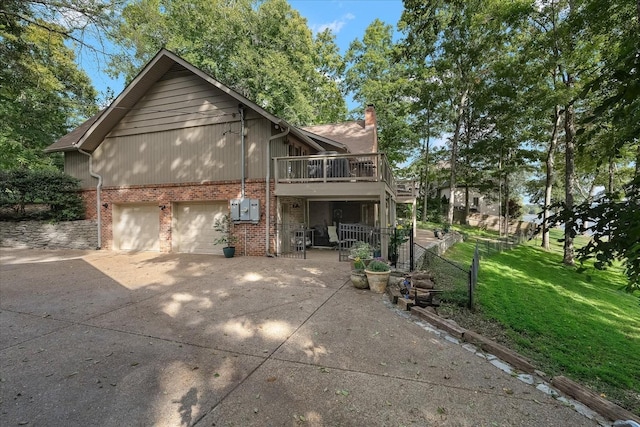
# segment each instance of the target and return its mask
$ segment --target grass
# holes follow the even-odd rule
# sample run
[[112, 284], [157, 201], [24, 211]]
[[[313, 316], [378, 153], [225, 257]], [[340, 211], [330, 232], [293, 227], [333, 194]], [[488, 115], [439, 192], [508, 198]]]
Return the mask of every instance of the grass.
[[[564, 375], [586, 385], [640, 416], [640, 307], [637, 293], [632, 295], [620, 290], [627, 282], [620, 265], [604, 271], [592, 270], [588, 273], [578, 273], [574, 267], [562, 265], [562, 246], [557, 241], [561, 232], [554, 229], [551, 240], [552, 249], [548, 252], [539, 247], [540, 240], [521, 245], [512, 250], [489, 256], [481, 260], [478, 286], [476, 290], [477, 313], [466, 313], [460, 309], [453, 315], [459, 323], [472, 329], [489, 329], [491, 335], [498, 335], [502, 341], [533, 361], [540, 369], [553, 376]], [[470, 238], [450, 249], [445, 256], [468, 265], [472, 258], [477, 234], [471, 229], [464, 229]], [[587, 239], [577, 239], [576, 245], [585, 244]], [[490, 237], [484, 231], [480, 237]]]

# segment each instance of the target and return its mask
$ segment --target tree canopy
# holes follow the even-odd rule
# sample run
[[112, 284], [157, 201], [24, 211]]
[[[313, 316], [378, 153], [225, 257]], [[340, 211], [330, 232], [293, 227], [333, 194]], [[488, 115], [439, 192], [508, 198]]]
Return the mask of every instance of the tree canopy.
[[73, 50], [65, 44], [69, 29], [55, 22], [44, 20], [49, 16], [43, 13], [44, 2], [36, 8], [33, 2], [24, 2], [20, 0], [6, 0], [0, 10], [0, 61], [4, 65], [0, 70], [0, 155], [0, 169], [10, 169], [22, 167], [34, 169], [54, 166], [56, 157], [45, 156], [41, 150], [66, 133], [82, 119], [94, 113], [96, 93], [86, 73], [78, 68]]
[[169, 49], [266, 109], [296, 125], [305, 125], [343, 120], [346, 112], [346, 104], [338, 86], [337, 79], [344, 67], [333, 38], [327, 31], [314, 37], [305, 19], [284, 0], [237, 0], [232, 2], [220, 0], [141, 0], [128, 4], [124, 9], [122, 18], [112, 38], [126, 50], [111, 61], [111, 70], [114, 75], [122, 73], [130, 80], [145, 63], [162, 47]]

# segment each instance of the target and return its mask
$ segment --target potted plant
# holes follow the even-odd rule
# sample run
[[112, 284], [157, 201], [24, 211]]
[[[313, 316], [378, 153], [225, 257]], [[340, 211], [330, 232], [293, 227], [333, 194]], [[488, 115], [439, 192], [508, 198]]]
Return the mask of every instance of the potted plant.
[[354, 260], [358, 259], [362, 261], [365, 267], [373, 258], [373, 250], [372, 246], [368, 243], [363, 241], [356, 241], [350, 249], [350, 253], [349, 258], [352, 262], [353, 269], [355, 269]]
[[384, 293], [386, 290], [391, 272], [390, 267], [387, 263], [380, 259], [373, 259], [365, 269], [365, 273], [368, 281], [369, 287], [373, 292], [380, 293]]
[[222, 244], [226, 245], [223, 249], [224, 256], [227, 258], [233, 257], [235, 253], [235, 248], [234, 244], [237, 242], [237, 238], [231, 234], [231, 223], [230, 219], [228, 215], [224, 215], [215, 219], [213, 229], [221, 234], [220, 237], [214, 240], [214, 244], [218, 245]]
[[365, 265], [363, 261], [359, 258], [355, 258], [354, 262], [354, 266], [351, 272], [350, 278], [355, 288], [361, 289], [365, 289], [369, 288], [367, 277], [364, 271], [365, 269]]

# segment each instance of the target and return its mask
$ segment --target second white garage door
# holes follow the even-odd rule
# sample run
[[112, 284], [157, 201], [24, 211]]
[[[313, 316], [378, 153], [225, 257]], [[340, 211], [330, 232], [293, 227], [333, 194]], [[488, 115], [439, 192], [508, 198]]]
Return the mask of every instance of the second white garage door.
[[159, 251], [159, 207], [155, 204], [142, 204], [138, 205], [115, 205], [113, 213], [113, 229], [114, 249], [118, 250], [133, 251]]
[[216, 219], [228, 213], [228, 202], [218, 202], [182, 203], [177, 203], [173, 205], [174, 224], [172, 234], [172, 249], [174, 252], [187, 253], [209, 253], [222, 254], [221, 248], [225, 245], [214, 245], [214, 240], [219, 237], [219, 233], [214, 230], [213, 226]]

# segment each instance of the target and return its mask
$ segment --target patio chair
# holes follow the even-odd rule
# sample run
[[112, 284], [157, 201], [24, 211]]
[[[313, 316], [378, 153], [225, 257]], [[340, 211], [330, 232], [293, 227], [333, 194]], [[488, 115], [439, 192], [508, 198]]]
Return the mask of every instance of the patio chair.
[[334, 249], [338, 249], [339, 244], [339, 240], [337, 232], [337, 227], [335, 226], [327, 226], [327, 230], [329, 238], [329, 243]]

